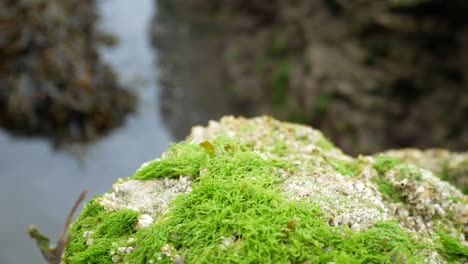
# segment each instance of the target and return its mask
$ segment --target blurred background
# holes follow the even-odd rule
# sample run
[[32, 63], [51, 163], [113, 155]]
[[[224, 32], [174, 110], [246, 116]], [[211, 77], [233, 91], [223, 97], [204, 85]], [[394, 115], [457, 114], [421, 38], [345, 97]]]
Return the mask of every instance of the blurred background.
[[466, 151], [468, 143], [468, 3], [463, 0], [389, 0], [383, 1], [361, 0], [131, 0], [0, 0], [0, 180], [0, 263], [41, 263], [42, 258], [34, 243], [27, 235], [28, 224], [35, 223], [45, 233], [55, 239], [59, 234], [66, 216], [78, 194], [85, 188], [92, 190], [90, 196], [108, 191], [117, 179], [128, 177], [145, 161], [156, 158], [173, 142], [181, 140], [189, 133], [191, 127], [228, 114], [251, 116], [266, 114], [284, 120], [308, 124], [320, 129], [337, 145], [350, 155], [369, 154], [393, 148], [444, 148], [454, 151]]

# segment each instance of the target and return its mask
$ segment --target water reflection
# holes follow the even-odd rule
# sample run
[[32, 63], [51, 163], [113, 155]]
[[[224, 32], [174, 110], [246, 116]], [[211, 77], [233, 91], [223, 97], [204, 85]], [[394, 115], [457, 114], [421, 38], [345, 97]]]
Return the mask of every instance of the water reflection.
[[44, 233], [56, 238], [59, 234], [67, 213], [81, 190], [88, 188], [92, 191], [88, 197], [108, 191], [111, 185], [118, 178], [129, 177], [142, 162], [159, 156], [168, 146], [171, 139], [161, 122], [159, 114], [154, 110], [158, 108], [156, 100], [157, 94], [153, 63], [154, 56], [148, 44], [146, 27], [153, 13], [152, 0], [109, 0], [100, 2], [100, 9], [103, 17], [102, 27], [117, 34], [121, 41], [116, 49], [103, 52], [104, 58], [112, 63], [119, 74], [122, 82], [135, 88], [142, 98], [137, 113], [129, 118], [124, 127], [92, 145], [84, 146], [74, 145], [57, 152], [51, 149], [49, 142], [41, 139], [15, 138], [2, 131], [0, 133], [0, 175], [2, 182], [0, 186], [0, 263], [44, 263], [34, 243], [27, 235], [27, 226], [35, 222]]

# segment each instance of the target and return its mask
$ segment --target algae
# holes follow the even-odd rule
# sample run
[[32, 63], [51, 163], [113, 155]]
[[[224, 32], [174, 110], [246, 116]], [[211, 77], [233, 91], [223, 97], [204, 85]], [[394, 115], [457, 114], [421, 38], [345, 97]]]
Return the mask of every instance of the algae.
[[336, 146], [329, 140], [325, 138], [320, 138], [316, 143], [317, 146], [325, 151], [329, 151], [333, 149], [336, 149]]
[[[279, 162], [263, 159], [257, 155], [248, 152], [232, 153], [225, 153], [209, 160], [202, 166], [206, 168], [206, 173], [199, 180], [191, 193], [178, 197], [172, 205], [172, 209], [165, 217], [164, 221], [140, 232], [136, 237], [139, 245], [133, 253], [125, 257], [138, 263], [176, 258], [173, 251], [170, 255], [161, 255], [161, 248], [167, 244], [182, 254], [188, 263], [250, 263], [254, 262], [271, 263], [301, 262], [326, 263], [332, 261], [339, 263], [375, 263], [390, 262], [395, 251], [405, 257], [409, 263], [416, 263], [423, 260], [423, 255], [413, 254], [419, 250], [423, 251], [427, 245], [416, 241], [393, 222], [382, 222], [365, 232], [355, 234], [348, 228], [333, 228], [326, 223], [326, 215], [319, 209], [307, 203], [295, 203], [287, 202], [274, 187], [281, 180], [274, 170], [283, 167]], [[171, 176], [161, 165], [160, 172], [154, 171], [154, 177]], [[381, 246], [384, 240], [389, 240], [385, 253]], [[215, 143], [216, 149], [223, 149], [223, 146]]]
[[139, 213], [128, 209], [114, 212], [106, 212], [103, 207], [92, 200], [85, 208], [83, 212], [70, 229], [73, 239], [66, 249], [64, 263], [114, 263], [110, 250], [117, 243], [121, 243], [129, 238], [130, 235], [134, 233], [137, 220]]
[[448, 260], [453, 261], [456, 263], [459, 259], [463, 258], [468, 261], [468, 247], [463, 245], [456, 239], [445, 233], [441, 231], [439, 234], [440, 240], [442, 245], [442, 249], [441, 252], [446, 256]]
[[376, 169], [379, 174], [383, 174], [388, 171], [394, 168], [400, 164], [397, 160], [385, 155], [381, 154], [376, 157], [376, 158], [373, 168]]
[[392, 202], [396, 203], [401, 202], [400, 196], [398, 191], [395, 187], [389, 180], [384, 178], [381, 178], [377, 180], [378, 189], [386, 199], [388, 199]]
[[[397, 190], [393, 180], [408, 179], [418, 182], [429, 178], [437, 184], [439, 189], [448, 188], [447, 202], [462, 204], [463, 196], [434, 177], [426, 175], [416, 167], [404, 165], [385, 155], [374, 157], [361, 157], [356, 160], [345, 155], [319, 133], [308, 128], [279, 122], [269, 118], [248, 119], [224, 119], [222, 125], [214, 123], [210, 126], [221, 131], [204, 137], [202, 131], [194, 131], [187, 141], [175, 144], [160, 158], [140, 168], [130, 179], [140, 181], [159, 181], [165, 185], [168, 179], [189, 176], [193, 179], [190, 191], [182, 193], [169, 202], [167, 209], [152, 216], [155, 220], [149, 226], [139, 228], [137, 223], [143, 212], [128, 209], [108, 211], [94, 199], [88, 204], [70, 230], [74, 239], [67, 248], [64, 263], [303, 263], [419, 263], [426, 262], [443, 263], [447, 261], [462, 262], [467, 259], [466, 246], [454, 236], [460, 227], [458, 222], [435, 235], [421, 233], [404, 224], [399, 217], [381, 218], [361, 228], [356, 228], [349, 215], [334, 215], [332, 211], [313, 201], [324, 194], [308, 193], [312, 201], [306, 199], [291, 199], [292, 195], [284, 190], [285, 181], [293, 179], [299, 184], [311, 183], [317, 185], [322, 181], [331, 181], [321, 175], [331, 175], [342, 182], [338, 186], [330, 187], [342, 196], [324, 197], [332, 201], [348, 197], [360, 197], [360, 200], [349, 200], [355, 203], [368, 203], [376, 213], [392, 213], [388, 204], [379, 204], [379, 197], [374, 197], [373, 189], [378, 189], [386, 203], [407, 203], [406, 199], [400, 199], [401, 190]], [[348, 186], [354, 187], [352, 192], [362, 190], [363, 196], [354, 196], [346, 191]], [[453, 210], [449, 220], [460, 216], [460, 212]], [[330, 225], [331, 218], [340, 219], [338, 225]], [[227, 120], [241, 124], [234, 129]], [[435, 215], [441, 221], [449, 216]], [[367, 202], [367, 197], [376, 198], [375, 202]]]
[[181, 143], [173, 145], [166, 155], [165, 160], [154, 162], [140, 169], [132, 178], [143, 180], [158, 177], [177, 177], [181, 175], [187, 175], [194, 176], [198, 174], [201, 166], [207, 159], [209, 155], [204, 150], [202, 146]]
[[337, 171], [343, 175], [352, 177], [356, 177], [358, 175], [356, 174], [357, 168], [357, 164], [354, 162], [344, 161], [336, 159], [328, 159], [328, 161]]

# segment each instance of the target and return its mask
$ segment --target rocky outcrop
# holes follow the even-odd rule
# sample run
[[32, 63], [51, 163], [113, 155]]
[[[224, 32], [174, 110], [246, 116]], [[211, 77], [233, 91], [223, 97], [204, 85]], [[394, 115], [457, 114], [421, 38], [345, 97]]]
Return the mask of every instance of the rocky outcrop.
[[432, 171], [442, 179], [452, 183], [464, 192], [464, 194], [468, 194], [468, 152], [456, 153], [441, 149], [432, 149], [423, 151], [415, 149], [402, 149], [400, 150], [390, 150], [385, 152], [385, 154], [398, 160], [404, 163], [413, 164]]
[[[202, 0], [182, 1], [158, 0], [160, 13], [155, 20], [153, 30], [154, 43], [159, 52], [161, 75], [163, 81], [162, 104], [169, 127], [183, 135], [192, 125], [225, 113], [239, 113], [243, 115], [271, 114], [280, 118], [310, 124], [320, 129], [349, 154], [373, 153], [394, 147], [443, 147], [459, 151], [468, 148], [468, 86], [467, 75], [468, 56], [465, 48], [468, 44], [467, 2], [461, 0], [447, 1], [428, 0], [420, 1], [323, 0], [319, 1], [266, 1], [222, 0], [210, 1]], [[179, 104], [192, 108], [190, 116], [179, 110]], [[210, 109], [202, 102], [216, 97], [210, 102], [221, 107]], [[204, 71], [210, 67], [215, 71]]]
[[101, 61], [96, 47], [100, 44], [114, 42], [113, 38], [96, 31], [97, 18], [95, 0], [40, 0], [36, 1], [24, 0], [6, 0], [0, 2], [0, 125], [12, 131], [22, 134], [39, 135], [61, 140], [90, 140], [121, 124], [126, 116], [134, 107], [136, 97], [117, 84], [116, 77], [110, 66]]
[[224, 117], [218, 122], [210, 122], [207, 127], [194, 127], [186, 140], [171, 147], [161, 158], [143, 164], [131, 178], [117, 180], [110, 192], [94, 198], [84, 208], [70, 230], [73, 239], [66, 249], [64, 263], [333, 263], [443, 263], [452, 262], [463, 263], [468, 261], [468, 197], [449, 183], [442, 180], [432, 171], [413, 164], [404, 163], [384, 154], [354, 158], [346, 155], [325, 138], [322, 133], [307, 126], [281, 122], [269, 117], [251, 119]]

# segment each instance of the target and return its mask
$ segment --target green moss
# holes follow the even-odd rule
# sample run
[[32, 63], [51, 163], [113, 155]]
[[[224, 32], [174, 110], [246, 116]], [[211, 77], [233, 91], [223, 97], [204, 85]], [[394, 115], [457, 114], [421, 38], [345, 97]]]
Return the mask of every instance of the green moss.
[[[323, 212], [307, 203], [294, 203], [286, 201], [279, 191], [281, 179], [277, 173], [278, 169], [292, 166], [288, 162], [264, 159], [232, 142], [222, 139], [213, 142], [217, 154], [212, 157], [205, 155], [195, 161], [195, 167], [189, 171], [197, 171], [202, 166], [205, 170], [194, 185], [191, 193], [182, 195], [173, 201], [171, 209], [162, 222], [146, 228], [135, 234], [138, 246], [133, 253], [125, 256], [126, 260], [136, 263], [147, 263], [152, 259], [170, 263], [170, 257], [161, 253], [161, 249], [165, 246], [173, 249], [172, 256], [183, 255], [186, 263], [252, 263], [256, 262], [269, 263], [301, 263], [307, 261], [314, 263], [389, 263], [397, 255], [405, 256], [409, 263], [416, 263], [423, 260], [421, 253], [427, 245], [415, 241], [394, 222], [383, 222], [364, 232], [354, 233], [347, 227], [332, 228], [327, 223], [327, 217]], [[179, 167], [181, 165], [171, 161], [164, 165], [165, 160], [156, 162], [157, 166], [152, 165], [152, 176], [146, 173], [146, 178], [159, 177], [172, 177], [173, 172], [165, 167], [169, 164]], [[188, 157], [201, 156], [192, 152], [204, 152], [200, 148], [186, 147], [181, 144], [176, 149], [187, 151]]]
[[173, 209], [164, 222], [144, 230], [138, 235], [139, 247], [127, 258], [138, 263], [146, 263], [151, 259], [158, 259], [162, 245], [170, 245], [184, 254], [187, 263], [300, 263], [307, 261], [314, 263], [390, 263], [395, 252], [407, 258], [409, 263], [417, 263], [424, 259], [419, 253], [425, 250], [425, 245], [410, 238], [395, 222], [381, 222], [366, 232], [354, 233], [347, 227], [332, 228], [327, 224], [325, 216], [320, 210], [305, 203], [291, 203], [284, 200], [275, 192], [265, 187], [265, 182], [242, 181], [226, 178], [221, 181], [203, 176], [200, 182], [192, 193], [180, 197], [175, 201]]
[[[373, 167], [380, 175], [375, 181], [378, 187], [379, 192], [383, 195], [384, 199], [388, 200], [394, 203], [402, 202], [401, 200], [398, 189], [393, 185], [391, 181], [384, 177], [384, 174], [388, 171], [393, 169], [400, 165], [399, 161], [385, 155], [381, 154], [376, 157], [374, 162]], [[400, 170], [400, 173], [407, 176], [402, 177], [405, 178], [415, 172], [411, 168], [407, 166], [403, 166]], [[418, 170], [418, 174], [420, 178], [420, 173]]]
[[[67, 249], [66, 263], [111, 263], [110, 248], [124, 244], [130, 236], [135, 239], [134, 252], [120, 256], [123, 262], [134, 263], [148, 263], [152, 260], [161, 263], [171, 263], [175, 259], [183, 258], [186, 263], [303, 263], [307, 261], [311, 263], [394, 263], [399, 260], [409, 263], [421, 263], [432, 248], [427, 244], [414, 239], [394, 222], [379, 222], [369, 229], [361, 232], [354, 232], [347, 226], [331, 227], [327, 224], [329, 215], [307, 202], [289, 202], [280, 191], [282, 180], [278, 170], [294, 167], [290, 161], [263, 158], [252, 151], [252, 146], [237, 143], [230, 138], [219, 138], [203, 146], [184, 143], [174, 145], [163, 160], [153, 162], [135, 174], [133, 178], [148, 179], [163, 177], [174, 177], [178, 174], [195, 176], [192, 192], [180, 195], [171, 203], [169, 212], [149, 227], [135, 231], [134, 226], [139, 213], [126, 210], [119, 212], [105, 212], [95, 201], [89, 204], [70, 230], [75, 237]], [[92, 245], [88, 246], [83, 235], [88, 230], [94, 231]], [[336, 165], [355, 172], [354, 164]], [[454, 252], [460, 252], [457, 247]]]
[[398, 191], [395, 187], [388, 179], [384, 178], [380, 178], [376, 180], [378, 187], [379, 192], [383, 195], [384, 199], [386, 199], [392, 202], [396, 203], [401, 202], [400, 196]]
[[291, 152], [289, 152], [288, 147], [284, 142], [280, 141], [275, 141], [273, 145], [272, 146], [271, 152], [281, 157], [284, 156], [289, 155], [287, 154]]
[[172, 146], [170, 150], [165, 154], [166, 156], [163, 160], [154, 162], [139, 170], [132, 178], [141, 180], [162, 177], [177, 177], [181, 175], [194, 176], [198, 175], [202, 164], [206, 163], [209, 156], [204, 150], [202, 146], [184, 143], [180, 143]]
[[335, 159], [327, 159], [330, 164], [340, 173], [345, 176], [356, 177], [357, 175], [357, 171], [358, 167], [356, 163], [352, 161], [346, 161]]
[[317, 147], [318, 147], [327, 152], [334, 149], [337, 149], [335, 145], [329, 140], [324, 137], [322, 137], [315, 143]]
[[[73, 238], [71, 242], [67, 247], [65, 255], [64, 263], [114, 263], [112, 257], [109, 253], [114, 243], [122, 242], [127, 240], [131, 234], [135, 232], [134, 228], [140, 213], [130, 210], [125, 210], [114, 212], [106, 212], [96, 201], [91, 201], [85, 208], [83, 212], [74, 223], [70, 231]], [[89, 236], [85, 238], [85, 231], [92, 231]], [[89, 239], [93, 243], [86, 244]]]
[[440, 238], [440, 240], [442, 247], [440, 251], [448, 260], [453, 261], [459, 261], [463, 259], [468, 262], [468, 247], [461, 244], [460, 241], [441, 231], [438, 234]]
[[420, 169], [416, 167], [408, 165], [402, 165], [399, 170], [400, 173], [398, 174], [400, 179], [407, 179], [411, 180], [422, 181], [422, 175]]
[[383, 174], [388, 171], [394, 168], [399, 165], [400, 165], [400, 162], [388, 156], [381, 154], [379, 154], [375, 159], [375, 161], [373, 167], [379, 174]]
[[[253, 146], [249, 144], [239, 144], [230, 138], [220, 137], [210, 144], [214, 148], [215, 155], [211, 154], [211, 150], [208, 152], [204, 146], [185, 143], [174, 144], [165, 155], [164, 159], [152, 162], [135, 174], [132, 178], [143, 180], [164, 177], [170, 178], [182, 175], [188, 175], [197, 178], [202, 168], [210, 168], [214, 164], [218, 164], [224, 166], [220, 168], [220, 173], [228, 173], [232, 170], [235, 170], [235, 166], [241, 168], [248, 166], [249, 168], [266, 166], [264, 159], [259, 159], [258, 155], [252, 153]], [[285, 151], [288, 147], [283, 143], [280, 142], [273, 147], [280, 153]], [[277, 166], [282, 167], [286, 167], [284, 162], [275, 161]]]
[[449, 200], [453, 202], [454, 203], [459, 203], [460, 201], [461, 200], [457, 197], [453, 196], [449, 196], [448, 199]]

